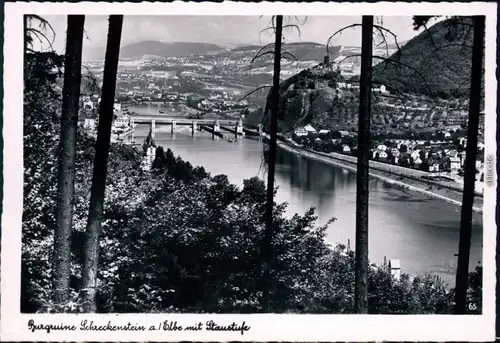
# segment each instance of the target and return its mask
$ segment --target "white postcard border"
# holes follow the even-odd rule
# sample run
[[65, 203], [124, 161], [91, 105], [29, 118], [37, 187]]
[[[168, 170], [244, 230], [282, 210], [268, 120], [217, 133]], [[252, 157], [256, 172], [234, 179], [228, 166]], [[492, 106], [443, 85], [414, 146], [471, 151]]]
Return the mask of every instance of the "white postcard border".
[[[168, 3], [36, 3], [5, 3], [4, 84], [4, 114], [3, 118], [4, 160], [4, 195], [2, 221], [2, 253], [1, 313], [0, 330], [2, 339], [9, 341], [174, 341], [367, 341], [488, 341], [494, 339], [495, 301], [495, 247], [496, 237], [495, 222], [496, 174], [494, 187], [485, 187], [484, 196], [491, 201], [484, 201], [483, 220], [483, 265], [484, 269], [483, 304], [483, 314], [478, 316], [426, 315], [413, 316], [319, 315], [282, 315], [262, 314], [240, 315], [175, 314], [95, 315], [68, 315], [20, 314], [20, 276], [22, 197], [23, 94], [22, 15], [26, 13], [43, 15], [70, 14], [105, 15], [109, 14], [200, 15], [271, 15], [275, 13], [309, 15], [426, 15], [431, 14], [454, 15], [486, 15], [485, 86], [486, 90], [485, 114], [485, 135], [486, 155], [496, 156], [496, 81], [495, 77], [496, 57], [496, 4], [492, 3], [339, 3], [186, 3], [182, 2]], [[147, 327], [166, 321], [176, 321], [183, 326], [213, 320], [220, 324], [245, 323], [251, 328], [244, 333], [168, 331], [128, 332], [54, 331], [49, 334], [38, 331], [34, 333], [29, 332], [27, 323], [31, 318], [37, 323], [54, 324], [75, 324], [79, 329], [81, 320], [88, 319], [105, 325], [110, 319], [116, 326], [134, 322]]]

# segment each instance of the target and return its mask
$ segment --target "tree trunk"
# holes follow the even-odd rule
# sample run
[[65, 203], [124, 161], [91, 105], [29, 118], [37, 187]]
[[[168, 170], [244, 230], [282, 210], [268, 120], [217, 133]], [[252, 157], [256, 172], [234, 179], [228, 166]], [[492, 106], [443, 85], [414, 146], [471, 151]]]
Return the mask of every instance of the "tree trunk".
[[69, 15], [67, 20], [68, 26], [67, 31], [64, 74], [63, 96], [62, 103], [60, 141], [60, 154], [58, 176], [57, 223], [54, 239], [54, 269], [53, 273], [54, 283], [54, 300], [56, 305], [62, 305], [68, 301], [69, 291], [71, 248], [71, 237], [74, 197], [75, 166], [76, 154], [76, 139], [78, 119], [81, 77], [82, 51], [83, 35], [85, 16], [81, 15]]
[[104, 205], [105, 185], [107, 170], [107, 163], [109, 152], [116, 84], [116, 80], [119, 56], [123, 17], [122, 15], [111, 15], [109, 18], [109, 27], [105, 59], [101, 105], [99, 111], [99, 120], [91, 190], [91, 194], [89, 206], [89, 213], [86, 231], [84, 251], [83, 279], [84, 299], [84, 312], [96, 312], [96, 296], [99, 248], [99, 242]]
[[373, 16], [362, 16], [362, 40], [361, 63], [360, 86], [360, 100], [358, 132], [357, 182], [356, 207], [356, 218], [355, 269], [355, 305], [356, 313], [368, 313], [368, 294], [367, 290], [369, 262], [368, 259], [368, 236], [369, 180], [370, 132], [372, 69]]
[[279, 109], [280, 72], [281, 52], [281, 47], [283, 20], [283, 15], [276, 16], [275, 41], [274, 62], [273, 81], [271, 115], [271, 125], [269, 151], [268, 177], [267, 196], [265, 220], [265, 233], [263, 251], [264, 260], [263, 277], [263, 311], [268, 312], [269, 308], [270, 288], [271, 284], [270, 279], [270, 274], [271, 264], [273, 260], [272, 242], [273, 230], [273, 216], [274, 194], [274, 188], [275, 170], [277, 146], [278, 113]]
[[480, 110], [482, 82], [482, 70], [485, 28], [485, 16], [473, 16], [474, 29], [471, 74], [470, 98], [466, 154], [464, 172], [464, 179], [463, 198], [461, 212], [460, 237], [456, 278], [455, 299], [455, 314], [462, 314], [466, 313], [466, 299], [468, 284], [469, 263], [471, 239], [474, 192], [476, 173], [476, 165], [478, 134]]

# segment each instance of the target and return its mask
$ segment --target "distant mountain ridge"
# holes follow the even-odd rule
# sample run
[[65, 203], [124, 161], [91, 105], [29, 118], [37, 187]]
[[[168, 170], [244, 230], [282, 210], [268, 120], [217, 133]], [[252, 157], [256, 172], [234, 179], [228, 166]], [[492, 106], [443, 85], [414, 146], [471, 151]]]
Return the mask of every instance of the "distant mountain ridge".
[[[197, 54], [209, 54], [226, 53], [230, 55], [235, 54], [242, 54], [246, 53], [251, 54], [256, 52], [263, 47], [263, 45], [245, 44], [234, 44], [230, 43], [220, 44], [193, 42], [168, 42], [152, 40], [148, 40], [124, 45], [121, 49], [120, 58], [141, 58], [145, 56], [170, 57], [182, 57]], [[326, 54], [326, 49], [324, 44], [312, 42], [293, 42], [283, 44], [284, 51], [288, 52], [300, 61], [313, 60], [321, 62]], [[86, 60], [104, 59], [105, 47], [96, 47], [84, 52]], [[330, 47], [330, 52], [335, 54], [339, 47]]]
[[[283, 59], [287, 59], [291, 62], [309, 62], [313, 61], [318, 63], [322, 63], [326, 54], [326, 48], [324, 44], [312, 42], [293, 42], [289, 43], [284, 43], [282, 46], [283, 53], [287, 53]], [[272, 52], [274, 46], [270, 45], [268, 48], [264, 49], [264, 45], [244, 45], [230, 50], [223, 53], [226, 56], [234, 59], [245, 58], [254, 58], [258, 52]], [[263, 67], [272, 68], [273, 62], [272, 54], [269, 54], [258, 59], [252, 64], [251, 68], [259, 68]], [[339, 46], [331, 46], [329, 51], [331, 59], [336, 57], [341, 47]]]
[[[182, 57], [194, 54], [223, 53], [225, 52], [239, 54], [247, 52], [249, 53], [256, 52], [264, 46], [262, 45], [228, 43], [220, 44], [197, 42], [169, 42], [154, 40], [147, 40], [125, 45], [121, 48], [120, 58], [141, 58], [144, 56], [169, 57]], [[308, 61], [312, 60], [322, 62], [326, 52], [326, 48], [324, 44], [313, 42], [291, 42], [283, 44], [284, 50], [295, 56], [300, 61]], [[103, 60], [105, 52], [105, 47], [94, 47], [84, 51], [84, 60]], [[360, 49], [360, 47], [354, 46], [342, 46], [330, 46], [330, 61], [334, 55], [335, 57], [340, 49]], [[401, 42], [399, 46], [403, 46], [407, 42]], [[396, 47], [391, 45], [388, 49], [393, 49]]]
[[162, 57], [179, 57], [188, 56], [194, 54], [203, 54], [215, 52], [224, 51], [224, 47], [215, 44], [195, 42], [168, 42], [156, 41], [150, 40], [152, 41], [143, 41], [126, 45], [122, 47], [120, 54], [120, 58], [140, 58], [145, 55], [150, 55]]
[[[323, 55], [326, 54], [326, 48], [324, 44], [317, 43], [313, 42], [290, 42], [288, 43], [284, 43], [282, 46], [283, 51], [287, 51], [291, 53], [296, 53], [301, 49], [321, 50]], [[242, 45], [230, 50], [230, 52], [241, 52], [259, 50], [266, 45], [258, 45], [250, 44], [248, 45]], [[267, 49], [262, 51], [272, 50], [272, 45]]]

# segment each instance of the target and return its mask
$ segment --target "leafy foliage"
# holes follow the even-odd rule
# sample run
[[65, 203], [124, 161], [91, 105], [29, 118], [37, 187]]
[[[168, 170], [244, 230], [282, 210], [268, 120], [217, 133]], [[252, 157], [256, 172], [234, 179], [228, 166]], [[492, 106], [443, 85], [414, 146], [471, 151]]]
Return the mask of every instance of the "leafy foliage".
[[[51, 289], [49, 274], [44, 278], [38, 278], [39, 274], [44, 265], [50, 263], [50, 255], [40, 253], [44, 251], [50, 251], [52, 244], [52, 234], [55, 227], [55, 201], [57, 194], [57, 164], [58, 148], [57, 121], [61, 107], [60, 98], [54, 88], [57, 75], [53, 71], [61, 65], [61, 59], [56, 54], [48, 53], [26, 54], [25, 68], [24, 135], [25, 142], [37, 141], [37, 144], [25, 144], [23, 153], [24, 161], [24, 176], [23, 245], [22, 258], [23, 274], [22, 283], [23, 299], [28, 307], [36, 306], [37, 298], [34, 294]], [[39, 283], [33, 283], [38, 279]]]

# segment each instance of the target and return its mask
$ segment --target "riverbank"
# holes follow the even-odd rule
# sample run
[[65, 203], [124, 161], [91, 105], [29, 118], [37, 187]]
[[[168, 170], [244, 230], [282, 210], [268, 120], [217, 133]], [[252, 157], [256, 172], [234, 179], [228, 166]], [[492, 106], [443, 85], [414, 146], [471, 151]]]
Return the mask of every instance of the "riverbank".
[[[430, 186], [426, 181], [421, 181], [404, 177], [402, 174], [396, 174], [389, 172], [370, 168], [369, 175], [388, 183], [438, 199], [457, 206], [462, 206], [462, 193], [458, 191], [434, 185]], [[355, 163], [343, 158], [339, 158], [333, 154], [321, 153], [302, 148], [296, 147], [278, 140], [278, 146], [282, 149], [304, 157], [312, 159], [347, 169], [356, 172], [357, 168]], [[482, 209], [483, 199], [476, 196], [474, 203], [473, 211], [482, 213]]]

